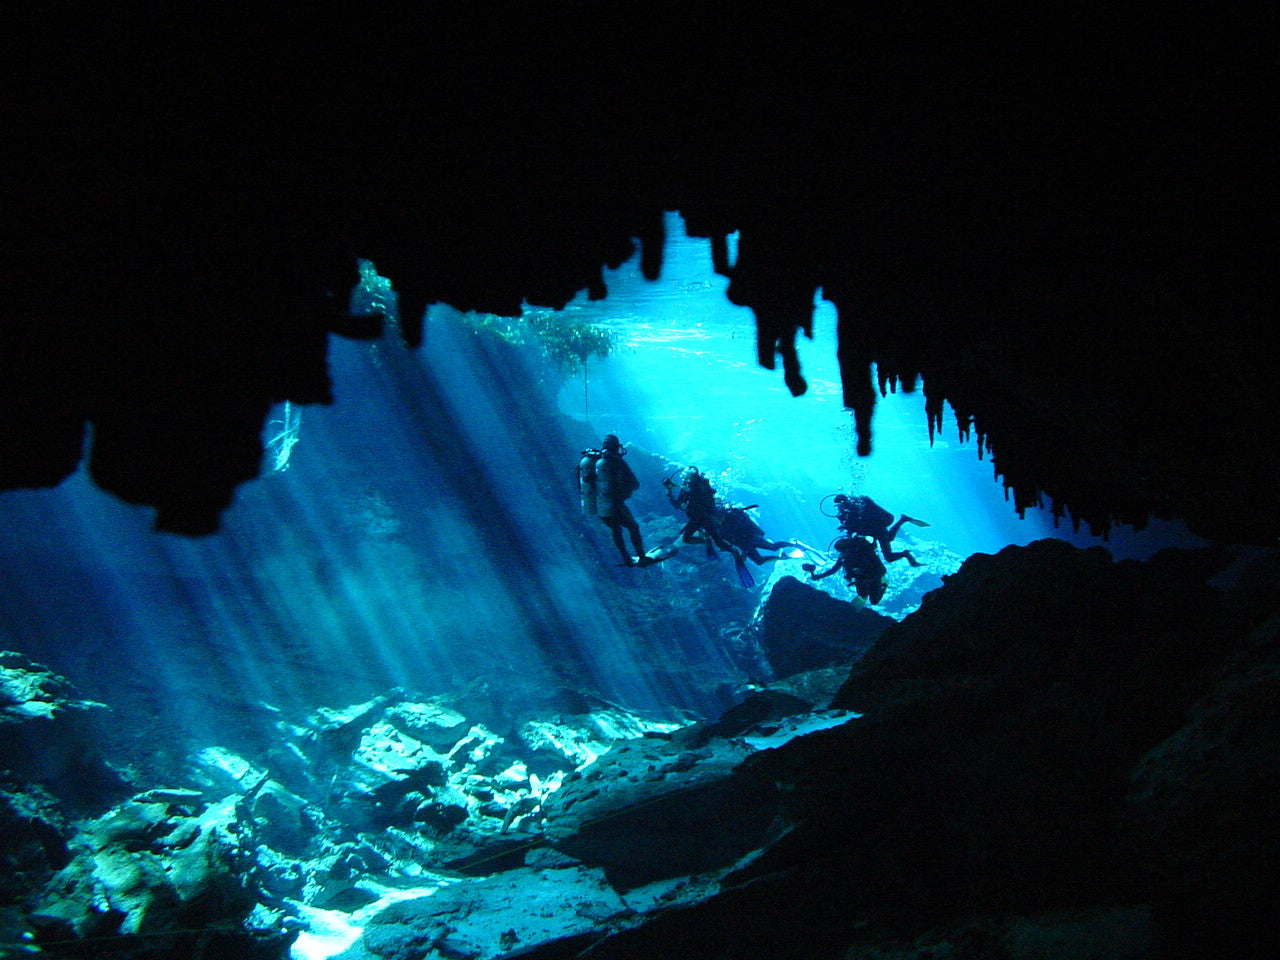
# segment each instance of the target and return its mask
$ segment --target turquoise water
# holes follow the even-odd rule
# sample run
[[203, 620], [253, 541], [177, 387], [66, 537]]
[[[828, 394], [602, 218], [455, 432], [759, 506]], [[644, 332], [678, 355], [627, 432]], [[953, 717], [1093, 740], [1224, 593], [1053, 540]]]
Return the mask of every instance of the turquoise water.
[[[84, 693], [126, 712], [141, 743], [159, 726], [174, 745], [251, 741], [269, 751], [272, 724], [317, 706], [355, 703], [399, 685], [426, 693], [502, 691], [502, 697], [582, 687], [636, 710], [714, 712], [725, 704], [715, 690], [744, 679], [724, 641], [749, 616], [751, 599], [723, 563], [676, 572], [672, 563], [648, 571], [660, 599], [638, 595], [616, 567], [605, 529], [579, 515], [575, 471], [579, 449], [612, 431], [668, 469], [698, 465], [728, 499], [752, 505], [769, 536], [826, 547], [837, 531], [826, 498], [838, 491], [869, 494], [884, 506], [931, 522], [912, 533], [964, 556], [1054, 534], [1046, 513], [1017, 517], [975, 446], [943, 436], [930, 446], [921, 392], [892, 394], [877, 405], [873, 456], [855, 457], [850, 415], [839, 406], [832, 307], [818, 300], [814, 341], [800, 344], [810, 391], [793, 399], [777, 372], [757, 368], [750, 314], [723, 299], [724, 279], [711, 273], [707, 241], [689, 240], [673, 215], [662, 279], [647, 283], [633, 261], [607, 276], [608, 299], [570, 304], [570, 312], [613, 328], [619, 342], [611, 355], [543, 397], [544, 372], [523, 352], [493, 346], [447, 307], [429, 312], [425, 346], [410, 353], [389, 334], [374, 343], [332, 339], [329, 356], [337, 402], [331, 407], [279, 408], [264, 432], [264, 476], [242, 487], [218, 534], [197, 541], [151, 531], [151, 511], [119, 503], [79, 473], [55, 489], [0, 494], [0, 646], [26, 653], [70, 678]], [[1160, 531], [1117, 544], [1139, 555], [1161, 545]], [[678, 530], [680, 519], [658, 498], [653, 516]]]
[[[565, 385], [558, 400], [564, 413], [587, 420], [598, 435], [612, 432], [672, 460], [699, 466], [732, 500], [763, 503], [762, 520], [771, 534], [826, 544], [834, 534], [834, 522], [823, 515], [822, 499], [838, 491], [868, 495], [891, 511], [929, 520], [932, 526], [916, 535], [938, 540], [963, 557], [1056, 535], [1089, 546], [1103, 541], [1072, 534], [1069, 522], [1056, 529], [1048, 510], [1032, 510], [1019, 519], [989, 463], [978, 458], [976, 441], [960, 442], [952, 418], [931, 444], [921, 389], [891, 392], [876, 404], [873, 455], [860, 459], [854, 452], [852, 415], [842, 407], [836, 356], [836, 315], [832, 304], [816, 296], [812, 340], [800, 339], [799, 351], [809, 389], [802, 397], [791, 397], [779, 370], [764, 370], [755, 363], [753, 314], [725, 300], [727, 279], [712, 272], [709, 241], [686, 237], [682, 219], [670, 213], [662, 278], [652, 284], [642, 278], [635, 260], [605, 276], [611, 297], [593, 304], [582, 298], [567, 307], [580, 317], [611, 326], [622, 342], [606, 360], [591, 360], [585, 392], [580, 379]], [[1159, 524], [1143, 537], [1118, 530], [1109, 545], [1121, 555], [1144, 556], [1179, 535]]]

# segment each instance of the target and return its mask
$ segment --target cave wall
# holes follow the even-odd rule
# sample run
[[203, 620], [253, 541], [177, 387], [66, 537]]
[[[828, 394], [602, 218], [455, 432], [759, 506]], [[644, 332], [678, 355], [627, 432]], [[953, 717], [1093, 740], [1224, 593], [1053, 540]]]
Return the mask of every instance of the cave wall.
[[[272, 402], [328, 403], [327, 336], [371, 336], [378, 323], [344, 314], [357, 256], [371, 258], [400, 291], [406, 341], [422, 342], [422, 308], [433, 302], [515, 316], [523, 303], [560, 307], [582, 289], [605, 296], [600, 268], [627, 260], [638, 240], [646, 276], [659, 274], [663, 210], [680, 210], [693, 233], [710, 237], [732, 301], [756, 312], [759, 360], [803, 392], [793, 341], [808, 330], [816, 287], [837, 306], [845, 399], [859, 426], [859, 453], [871, 451], [875, 392], [922, 375], [934, 429], [946, 403], [983, 440], [1019, 509], [1042, 500], [1094, 529], [1174, 515], [1208, 538], [1273, 542], [1280, 529], [1275, 445], [1262, 442], [1276, 398], [1267, 328], [1275, 314], [1271, 120], [1263, 106], [1271, 75], [1267, 21], [1168, 13], [1156, 24], [1137, 14], [1074, 7], [1070, 16], [992, 11], [924, 17], [763, 12], [722, 22], [700, 9], [671, 20], [612, 8], [579, 15], [379, 12], [337, 21], [264, 7], [167, 22], [126, 5], [107, 13], [25, 14], [16, 21], [6, 72], [0, 405], [0, 488], [56, 484], [77, 467], [91, 423], [90, 473], [99, 485], [126, 500], [156, 506], [158, 527], [196, 534], [215, 528], [236, 487], [258, 472], [260, 426]], [[724, 237], [738, 231], [738, 259], [730, 264]]]

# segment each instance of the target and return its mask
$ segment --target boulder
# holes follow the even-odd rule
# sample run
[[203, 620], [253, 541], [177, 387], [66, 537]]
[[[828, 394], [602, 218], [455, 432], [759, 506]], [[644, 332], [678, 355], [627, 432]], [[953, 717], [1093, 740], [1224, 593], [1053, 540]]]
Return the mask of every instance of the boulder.
[[622, 742], [594, 763], [571, 775], [543, 804], [547, 838], [555, 849], [578, 860], [602, 867], [611, 884], [624, 891], [662, 879], [723, 869], [767, 842], [775, 826], [780, 802], [772, 782], [737, 775], [736, 767], [754, 751], [745, 741], [675, 735], [650, 737]]
[[858, 662], [834, 704], [863, 716], [745, 758], [735, 777], [779, 784], [790, 831], [722, 879], [718, 894], [657, 916], [593, 945], [592, 957], [702, 957], [711, 943], [720, 955], [804, 958], [817, 956], [1170, 957], [1224, 958], [1273, 956], [1280, 916], [1276, 913], [1277, 665], [1275, 623], [1261, 627], [1246, 647], [1238, 614], [1209, 583], [1229, 560], [1216, 551], [1159, 554], [1148, 562], [1114, 562], [1106, 552], [1046, 541], [972, 557], [911, 616], [888, 629]]
[[318, 838], [322, 816], [315, 807], [274, 780], [266, 780], [245, 799], [245, 812], [252, 823], [258, 838], [272, 849], [293, 857], [304, 856]]
[[5, 770], [21, 782], [42, 784], [59, 799], [80, 808], [102, 807], [128, 793], [127, 784], [102, 758], [93, 724], [94, 714], [107, 709], [103, 704], [78, 698], [71, 682], [15, 651], [0, 651], [0, 770]]
[[414, 740], [427, 746], [438, 753], [447, 755], [460, 740], [467, 736], [471, 724], [463, 714], [436, 699], [428, 702], [404, 702], [396, 704], [386, 711], [385, 720], [395, 728]]
[[755, 634], [775, 679], [836, 664], [851, 664], [866, 650], [894, 620], [869, 608], [865, 604], [842, 601], [817, 588], [790, 576], [783, 576], [776, 580], [762, 601], [748, 629]]
[[404, 733], [385, 720], [379, 720], [363, 730], [350, 762], [339, 770], [331, 791], [338, 799], [340, 815], [353, 829], [376, 828], [393, 822], [412, 822], [412, 808], [405, 812], [405, 798], [412, 793], [428, 793], [447, 782], [446, 766], [452, 761]]
[[1280, 890], [1275, 869], [1280, 860], [1280, 620], [1277, 616], [1255, 631], [1248, 646], [1229, 662], [1207, 693], [1192, 707], [1185, 725], [1145, 755], [1131, 774], [1128, 813], [1148, 854], [1163, 874], [1174, 878], [1160, 903], [1157, 916], [1195, 956], [1214, 956], [1227, 944], [1235, 956], [1270, 956], [1280, 934]]
[[344, 762], [359, 745], [365, 729], [382, 715], [386, 708], [386, 704], [396, 696], [397, 692], [376, 697], [368, 701], [343, 708], [320, 707], [307, 719], [306, 730], [307, 738], [322, 748], [323, 757], [314, 757], [314, 759], [331, 759], [335, 762]]
[[293, 938], [278, 931], [269, 936], [246, 925], [259, 899], [245, 879], [255, 871], [254, 850], [241, 839], [251, 833], [238, 819], [239, 795], [232, 795], [189, 816], [167, 803], [130, 800], [82, 826], [72, 844], [74, 858], [50, 880], [29, 919], [38, 941], [52, 956], [83, 955], [88, 941], [110, 943], [113, 956], [277, 956]]
[[598, 869], [573, 866], [556, 869], [518, 868], [489, 878], [451, 882], [427, 896], [394, 903], [372, 916], [359, 941], [334, 960], [409, 960], [428, 957], [475, 958], [503, 956], [560, 937], [587, 933], [615, 918], [623, 918], [631, 912]]

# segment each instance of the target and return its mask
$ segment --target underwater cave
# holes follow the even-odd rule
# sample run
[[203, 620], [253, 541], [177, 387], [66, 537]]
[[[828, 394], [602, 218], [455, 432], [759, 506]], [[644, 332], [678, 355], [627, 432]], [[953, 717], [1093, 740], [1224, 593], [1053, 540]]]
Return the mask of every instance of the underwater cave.
[[[84, 24], [26, 24], [6, 160], [15, 172], [0, 347], [0, 956], [350, 960], [649, 958], [1128, 960], [1271, 957], [1280, 927], [1278, 558], [1280, 458], [1269, 434], [1274, 413], [1274, 206], [1265, 199], [1269, 153], [1258, 143], [1265, 58], [1251, 23], [1219, 23], [1208, 46], [1192, 20], [1126, 24], [1115, 11], [1076, 21], [813, 23], [794, 17], [624, 25], [603, 11], [551, 24], [525, 14], [484, 24], [423, 13], [298, 26], [258, 9], [237, 26], [117, 22], [96, 41]], [[626, 500], [647, 554], [586, 503], [605, 484], [608, 436], [639, 485]], [[844, 511], [859, 497], [888, 511], [886, 541]], [[693, 507], [700, 477], [714, 490], [708, 522]]]

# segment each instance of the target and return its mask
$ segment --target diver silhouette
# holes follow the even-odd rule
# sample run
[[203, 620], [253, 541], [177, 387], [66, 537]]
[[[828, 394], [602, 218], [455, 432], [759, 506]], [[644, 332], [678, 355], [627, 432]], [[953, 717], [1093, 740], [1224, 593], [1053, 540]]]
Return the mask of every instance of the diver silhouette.
[[833, 546], [838, 557], [830, 568], [820, 573], [815, 573], [815, 564], [807, 563], [802, 566], [812, 580], [820, 580], [842, 570], [847, 583], [853, 585], [858, 596], [873, 605], [879, 603], [887, 589], [886, 581], [887, 569], [876, 553], [875, 546], [867, 539], [861, 536], [840, 537]]
[[[578, 466], [578, 476], [583, 515], [596, 516], [609, 528], [624, 565], [630, 566], [637, 565], [646, 554], [639, 526], [625, 501], [639, 488], [639, 482], [631, 468], [624, 460], [625, 451], [617, 435], [609, 434], [603, 439], [600, 450], [584, 450]], [[624, 529], [628, 532], [635, 556], [627, 548], [623, 533]]]
[[[670, 477], [663, 480], [668, 499], [674, 506], [684, 511], [688, 519], [680, 534], [684, 543], [705, 542], [708, 557], [716, 556], [716, 546], [733, 555], [736, 562], [740, 561], [737, 550], [722, 534], [717, 522], [715, 490], [705, 476], [695, 467], [689, 467], [684, 472], [678, 491], [676, 485]], [[695, 536], [700, 532], [706, 535], [702, 538]]]
[[[721, 536], [736, 547], [740, 553], [758, 565], [780, 558], [775, 552], [795, 545], [794, 541], [775, 541], [768, 539], [763, 530], [748, 513], [756, 505], [744, 506], [728, 503], [717, 498], [715, 504], [716, 523]], [[773, 556], [762, 556], [760, 550], [775, 551]]]
[[849, 496], [837, 493], [834, 498], [840, 528], [851, 537], [869, 537], [878, 543], [885, 561], [890, 562], [905, 558], [912, 567], [923, 565], [906, 550], [895, 552], [892, 548], [892, 541], [904, 523], [925, 527], [930, 526], [927, 522], [912, 518], [904, 514], [894, 523], [892, 514], [866, 496]]

